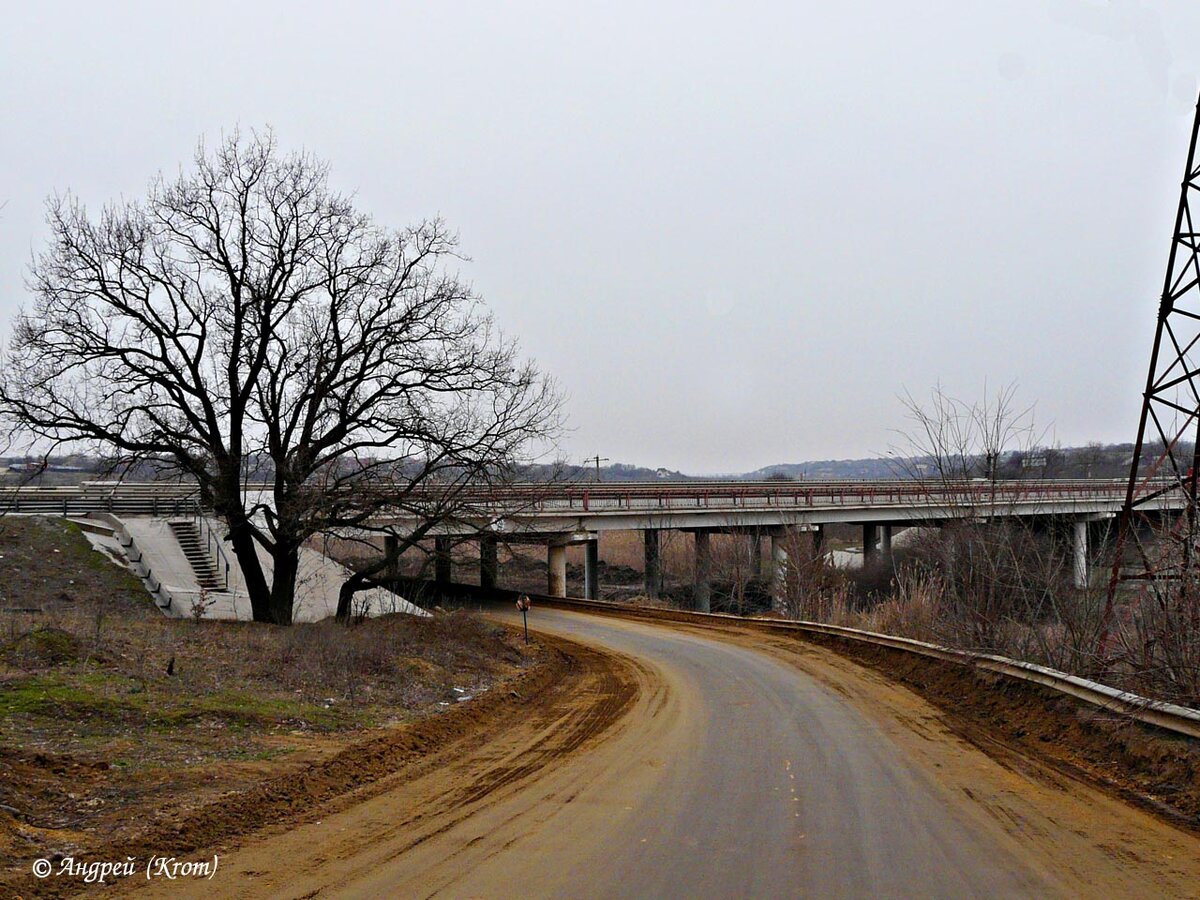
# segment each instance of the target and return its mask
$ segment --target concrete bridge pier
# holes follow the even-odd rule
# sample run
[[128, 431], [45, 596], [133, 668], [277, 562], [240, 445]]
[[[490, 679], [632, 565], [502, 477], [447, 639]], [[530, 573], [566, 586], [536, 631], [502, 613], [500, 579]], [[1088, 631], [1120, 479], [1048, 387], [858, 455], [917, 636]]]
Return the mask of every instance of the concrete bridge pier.
[[660, 529], [647, 529], [643, 532], [644, 538], [644, 590], [647, 597], [652, 598], [659, 598], [663, 585], [663, 578], [661, 556]]
[[449, 536], [435, 536], [434, 565], [435, 583], [440, 584], [449, 584], [452, 579], [452, 566], [451, 553], [452, 541]]
[[548, 578], [547, 585], [547, 593], [554, 597], [567, 597], [566, 554], [567, 546], [565, 542], [550, 542], [547, 547]]
[[1087, 588], [1089, 580], [1089, 566], [1088, 523], [1087, 519], [1078, 519], [1072, 523], [1073, 533], [1072, 561], [1073, 583], [1076, 588]]
[[1091, 574], [1092, 556], [1091, 534], [1094, 526], [1099, 533], [1097, 535], [1098, 543], [1103, 543], [1103, 532], [1099, 524], [1115, 518], [1114, 512], [1079, 516], [1070, 521], [1070, 532], [1072, 575], [1072, 583], [1076, 588], [1083, 589], [1089, 587]]
[[590, 600], [599, 600], [599, 570], [598, 539], [594, 538], [584, 542], [585, 552], [584, 579], [584, 598]]
[[1093, 561], [1092, 544], [1093, 534], [1098, 545], [1103, 545], [1111, 522], [1115, 517], [1116, 513], [1102, 513], [1082, 516], [1072, 522], [1072, 571], [1074, 585], [1078, 588], [1089, 587], [1091, 567]]
[[880, 525], [880, 551], [882, 559], [886, 562], [890, 563], [892, 559], [892, 548], [893, 526], [889, 524]]
[[787, 586], [788, 564], [787, 540], [791, 530], [785, 526], [781, 526], [770, 529], [770, 549], [771, 555], [770, 570], [772, 609], [777, 612], [785, 612], [787, 604], [786, 590]]
[[710, 535], [708, 531], [699, 529], [694, 532], [694, 587], [693, 591], [694, 607], [696, 611], [706, 613], [711, 611], [711, 558]]
[[770, 558], [763, 556], [763, 534], [761, 530], [756, 528], [749, 533], [749, 547], [751, 559], [756, 569], [756, 575], [761, 580], [766, 581], [770, 579], [772, 571]]
[[496, 537], [485, 535], [480, 540], [480, 584], [482, 588], [488, 590], [496, 588], [498, 583], [498, 550]]
[[878, 526], [874, 523], [867, 523], [863, 525], [863, 565], [866, 567], [875, 562], [878, 556]]

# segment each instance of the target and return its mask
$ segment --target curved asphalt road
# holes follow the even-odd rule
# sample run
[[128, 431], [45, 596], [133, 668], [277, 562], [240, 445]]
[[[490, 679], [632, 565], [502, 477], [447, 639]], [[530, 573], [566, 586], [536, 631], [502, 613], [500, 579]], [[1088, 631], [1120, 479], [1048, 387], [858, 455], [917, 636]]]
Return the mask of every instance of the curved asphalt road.
[[662, 765], [662, 778], [636, 810], [634, 832], [604, 835], [578, 868], [581, 893], [589, 896], [722, 897], [987, 897], [1044, 895], [1039, 879], [975, 824], [874, 725], [844, 699], [804, 674], [759, 652], [672, 629], [539, 609], [538, 628], [615, 649], [656, 665], [667, 677], [682, 707], [676, 733], [681, 751]]
[[614, 618], [535, 609], [530, 619], [536, 628], [626, 655], [642, 687], [630, 710], [598, 738], [556, 754], [547, 749], [593, 708], [573, 694], [560, 712], [464, 750], [425, 775], [401, 781], [372, 799], [249, 845], [223, 859], [217, 885], [152, 885], [160, 894], [302, 897], [902, 897], [1191, 896], [1200, 882], [1200, 841], [1070, 779], [1027, 776], [992, 760], [948, 732], [938, 713], [908, 692], [823, 650], [793, 644], [797, 649]]

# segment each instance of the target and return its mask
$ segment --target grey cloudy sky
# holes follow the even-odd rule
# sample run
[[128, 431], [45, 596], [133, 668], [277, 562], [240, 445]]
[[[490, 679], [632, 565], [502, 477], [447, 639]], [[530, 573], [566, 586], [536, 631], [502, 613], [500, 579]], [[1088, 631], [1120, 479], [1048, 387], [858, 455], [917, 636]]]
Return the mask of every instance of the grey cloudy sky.
[[361, 207], [392, 226], [440, 212], [462, 235], [468, 275], [505, 327], [567, 389], [571, 427], [563, 452], [712, 473], [805, 459], [862, 456], [886, 450], [903, 422], [900, 388], [922, 393], [937, 381], [964, 398], [1011, 380], [1062, 444], [1132, 439], [1200, 69], [1200, 5], [1195, 0], [707, 3], [240, 3], [6, 3], [0, 39], [0, 202], [0, 316], [22, 304], [24, 267], [44, 236], [42, 201], [50, 192], [70, 188], [91, 205], [142, 194], [150, 175], [189, 158], [198, 136], [270, 124], [285, 147], [305, 147], [332, 161], [336, 186], [356, 191]]

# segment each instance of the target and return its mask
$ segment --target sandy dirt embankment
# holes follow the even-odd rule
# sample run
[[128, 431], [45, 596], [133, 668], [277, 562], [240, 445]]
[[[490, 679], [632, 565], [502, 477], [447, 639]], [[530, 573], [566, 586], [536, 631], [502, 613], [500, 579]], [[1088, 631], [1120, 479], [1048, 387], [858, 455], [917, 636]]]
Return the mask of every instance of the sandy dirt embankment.
[[543, 635], [570, 639], [584, 648], [578, 659], [589, 674], [571, 691], [549, 691], [545, 702], [514, 714], [514, 721], [443, 753], [412, 777], [397, 776], [367, 799], [229, 849], [214, 883], [151, 885], [162, 895], [234, 893], [240, 896], [926, 896], [1193, 896], [1200, 881], [1200, 839], [1025, 756], [995, 759], [955, 733], [945, 714], [907, 689], [822, 647], [679, 625], [650, 624], [542, 609], [534, 619]]

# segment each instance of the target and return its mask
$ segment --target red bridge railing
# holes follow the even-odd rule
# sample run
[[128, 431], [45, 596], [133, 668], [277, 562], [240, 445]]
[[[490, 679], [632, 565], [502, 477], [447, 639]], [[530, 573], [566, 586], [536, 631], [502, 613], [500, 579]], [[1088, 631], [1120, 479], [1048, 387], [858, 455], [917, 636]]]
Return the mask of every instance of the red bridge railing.
[[[575, 510], [585, 512], [656, 509], [681, 511], [690, 508], [773, 508], [910, 505], [929, 506], [947, 505], [1001, 506], [1015, 503], [1092, 500], [1117, 502], [1124, 501], [1126, 482], [1081, 480], [1073, 481], [1019, 481], [1005, 482], [965, 481], [956, 483], [904, 481], [868, 482], [689, 482], [620, 484], [519, 485], [468, 493], [466, 500], [480, 505], [517, 506], [533, 511]], [[1164, 498], [1168, 505], [1173, 505], [1169, 491]]]

